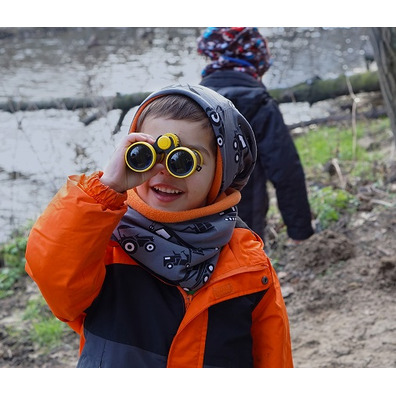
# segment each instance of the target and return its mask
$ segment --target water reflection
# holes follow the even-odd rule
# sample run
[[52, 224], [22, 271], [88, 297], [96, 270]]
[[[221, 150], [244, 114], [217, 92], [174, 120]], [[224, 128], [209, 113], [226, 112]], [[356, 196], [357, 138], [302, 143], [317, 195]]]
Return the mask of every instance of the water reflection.
[[[127, 93], [141, 91], [154, 90], [171, 83], [183, 81], [194, 83], [199, 81], [200, 73], [207, 61], [196, 53], [196, 40], [202, 29], [197, 28], [143, 28], [74, 28], [25, 30], [17, 29], [11, 30], [12, 38], [1, 40], [2, 44], [0, 65], [3, 75], [3, 81], [0, 87], [0, 98], [16, 97], [39, 98], [93, 94], [102, 95], [113, 95], [117, 92]], [[323, 78], [334, 77], [346, 71], [353, 72], [364, 70], [365, 66], [362, 49], [368, 38], [363, 28], [339, 29], [309, 28], [261, 28], [262, 33], [268, 37], [274, 63], [264, 79], [265, 84], [272, 88], [289, 86], [317, 75]]]

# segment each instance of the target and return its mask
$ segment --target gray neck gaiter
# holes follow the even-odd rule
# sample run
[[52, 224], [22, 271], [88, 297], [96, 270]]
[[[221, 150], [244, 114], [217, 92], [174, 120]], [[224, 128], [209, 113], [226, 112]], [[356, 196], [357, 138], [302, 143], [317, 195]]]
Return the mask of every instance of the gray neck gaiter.
[[235, 206], [222, 212], [183, 222], [169, 223], [156, 222], [148, 219], [129, 206], [127, 211], [113, 232], [112, 239], [118, 242], [125, 252], [138, 263], [163, 280], [168, 283], [181, 286], [185, 291], [193, 292], [199, 289], [208, 281], [214, 270], [222, 247], [228, 243], [231, 238], [236, 223], [237, 209]]

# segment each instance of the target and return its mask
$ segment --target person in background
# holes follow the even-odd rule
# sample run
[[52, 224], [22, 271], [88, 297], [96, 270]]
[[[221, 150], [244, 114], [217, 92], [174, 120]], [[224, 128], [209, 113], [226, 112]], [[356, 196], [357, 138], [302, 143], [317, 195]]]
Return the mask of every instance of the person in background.
[[209, 58], [211, 62], [203, 69], [200, 85], [211, 88], [231, 100], [252, 126], [256, 137], [258, 156], [254, 171], [242, 193], [242, 198], [238, 206], [239, 215], [247, 224], [254, 231], [264, 240], [267, 214], [269, 207], [269, 200], [267, 190], [267, 180], [271, 181], [275, 189], [278, 206], [289, 236], [295, 242], [307, 239], [314, 233], [311, 222], [311, 213], [308, 198], [303, 167], [291, 136], [276, 102], [270, 95], [262, 81], [262, 77], [271, 65], [270, 54], [266, 40], [255, 27], [208, 27], [198, 39], [197, 47], [198, 53]]

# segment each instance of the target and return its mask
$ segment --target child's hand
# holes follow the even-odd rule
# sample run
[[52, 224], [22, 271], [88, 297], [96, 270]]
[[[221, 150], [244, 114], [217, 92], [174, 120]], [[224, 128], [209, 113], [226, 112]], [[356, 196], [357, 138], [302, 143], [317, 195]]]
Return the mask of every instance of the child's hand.
[[135, 132], [127, 135], [121, 142], [115, 151], [101, 178], [101, 182], [118, 192], [122, 193], [141, 184], [156, 174], [159, 170], [160, 164], [156, 164], [150, 171], [140, 173], [134, 172], [128, 168], [125, 162], [125, 151], [131, 144], [140, 141], [144, 141], [154, 145], [155, 139], [150, 135], [143, 133], [135, 133]]

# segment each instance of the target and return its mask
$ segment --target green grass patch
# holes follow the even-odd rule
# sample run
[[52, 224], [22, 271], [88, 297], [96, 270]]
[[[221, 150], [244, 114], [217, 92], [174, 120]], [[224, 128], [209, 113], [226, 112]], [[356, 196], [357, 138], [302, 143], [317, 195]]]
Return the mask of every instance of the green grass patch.
[[43, 297], [41, 295], [36, 298], [29, 301], [26, 307], [23, 319], [30, 324], [30, 329], [29, 336], [32, 341], [41, 347], [50, 348], [62, 344], [62, 339], [65, 333], [70, 328], [63, 322], [62, 322], [55, 317], [50, 310]]
[[[356, 190], [357, 186], [364, 184], [382, 185], [384, 174], [382, 165], [386, 160], [384, 148], [394, 143], [390, 129], [390, 122], [388, 118], [370, 121], [358, 122], [356, 129], [356, 151], [353, 150], [353, 129], [346, 126], [326, 126], [320, 127], [294, 139], [307, 179], [308, 192], [311, 209], [321, 229], [327, 228], [340, 219], [341, 215], [358, 210], [359, 201], [351, 192]], [[342, 176], [349, 186], [345, 189], [334, 187], [339, 181], [336, 174], [331, 180], [330, 174], [326, 172], [325, 167], [332, 159], [336, 159], [340, 167]], [[320, 189], [317, 184], [322, 185]]]
[[390, 127], [389, 119], [385, 118], [369, 122], [361, 122], [357, 123], [356, 131], [357, 139], [356, 151], [354, 154], [353, 145], [353, 132], [351, 128], [337, 126], [323, 127], [319, 127], [299, 137], [295, 138], [295, 144], [300, 156], [303, 166], [307, 169], [321, 167], [334, 157], [342, 163], [344, 161], [350, 161], [369, 163], [376, 160], [380, 160], [383, 156], [377, 150], [369, 151], [359, 144], [359, 139], [369, 135], [378, 137], [378, 140], [383, 140], [382, 135], [386, 134]]
[[54, 317], [46, 319], [40, 322], [32, 323], [31, 337], [32, 341], [36, 343], [42, 347], [50, 348], [59, 345], [61, 345], [63, 336], [65, 331], [65, 324]]
[[25, 256], [27, 241], [27, 229], [22, 229], [24, 230], [17, 231], [11, 239], [0, 247], [0, 299], [8, 296], [13, 293], [13, 287], [20, 277], [25, 275]]
[[358, 208], [359, 200], [353, 195], [344, 190], [331, 187], [331, 185], [323, 188], [313, 188], [309, 196], [309, 200], [312, 212], [314, 213], [315, 217], [319, 223], [321, 229], [327, 229], [332, 223], [337, 222], [342, 214], [354, 212]]

